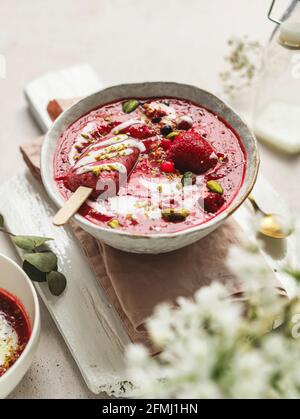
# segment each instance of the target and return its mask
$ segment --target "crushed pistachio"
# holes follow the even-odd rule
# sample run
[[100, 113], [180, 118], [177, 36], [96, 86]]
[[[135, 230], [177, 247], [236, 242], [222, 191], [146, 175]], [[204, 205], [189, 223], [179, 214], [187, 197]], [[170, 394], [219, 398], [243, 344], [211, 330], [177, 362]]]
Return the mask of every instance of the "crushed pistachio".
[[85, 139], [90, 139], [89, 135], [86, 133], [81, 133], [81, 136]]
[[113, 219], [108, 222], [108, 226], [114, 229], [119, 228], [121, 226], [118, 220], [117, 219]]
[[224, 191], [222, 187], [219, 182], [212, 180], [211, 180], [207, 182], [207, 188], [211, 191], [217, 193], [221, 195], [225, 192]]
[[133, 112], [139, 105], [139, 101], [135, 99], [130, 99], [122, 104], [122, 106], [123, 112], [128, 113], [126, 114]]
[[163, 217], [166, 221], [175, 222], [181, 222], [185, 220], [189, 215], [190, 213], [187, 209], [183, 208], [174, 209], [172, 208], [167, 208], [169, 209], [164, 209], [161, 211], [162, 219]]
[[92, 169], [92, 173], [96, 176], [99, 176], [101, 172], [100, 168], [98, 167], [96, 167]]
[[94, 175], [99, 176], [102, 171], [106, 171], [108, 172], [115, 171], [118, 169], [112, 164], [110, 165], [104, 165], [93, 167], [91, 170]]
[[137, 208], [144, 208], [148, 206], [149, 204], [150, 203], [146, 200], [142, 200], [144, 201], [139, 201], [133, 205]]
[[168, 139], [173, 139], [177, 137], [180, 133], [181, 132], [175, 131], [174, 131], [170, 133], [165, 137]]
[[125, 145], [121, 144], [120, 145], [112, 147], [112, 146], [106, 149], [105, 154], [101, 153], [97, 156], [95, 157], [96, 161], [98, 161], [108, 159], [114, 157], [120, 157], [125, 155], [125, 149], [127, 148]]

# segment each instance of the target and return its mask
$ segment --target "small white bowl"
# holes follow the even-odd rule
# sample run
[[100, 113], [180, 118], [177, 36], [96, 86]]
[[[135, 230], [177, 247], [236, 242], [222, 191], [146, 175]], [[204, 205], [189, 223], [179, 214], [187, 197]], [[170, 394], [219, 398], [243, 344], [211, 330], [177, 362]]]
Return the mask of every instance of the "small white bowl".
[[15, 388], [29, 368], [32, 362], [39, 342], [40, 326], [40, 317], [39, 304], [36, 292], [30, 280], [21, 268], [13, 261], [0, 253], [0, 288], [4, 289], [19, 299], [23, 306], [29, 318], [31, 327], [31, 336], [24, 350], [18, 359], [0, 379], [0, 399], [5, 397]]
[[78, 214], [74, 216], [75, 221], [85, 230], [96, 238], [111, 246], [124, 251], [136, 253], [148, 253], [157, 254], [175, 250], [193, 243], [209, 234], [225, 221], [244, 201], [250, 193], [255, 183], [259, 165], [259, 158], [256, 140], [249, 128], [234, 110], [211, 93], [194, 86], [169, 82], [145, 82], [147, 83], [127, 84], [115, 86], [102, 90], [79, 101], [61, 115], [54, 123], [48, 132], [44, 141], [41, 154], [41, 173], [43, 182], [48, 194], [58, 207], [63, 207], [64, 201], [54, 179], [54, 167], [53, 160], [57, 142], [61, 134], [76, 120], [93, 109], [114, 101], [132, 97], [142, 98], [161, 97], [173, 97], [189, 100], [212, 111], [225, 120], [238, 134], [245, 149], [247, 159], [244, 182], [233, 201], [225, 210], [207, 222], [175, 233], [134, 234], [116, 229], [107, 228], [94, 224]]

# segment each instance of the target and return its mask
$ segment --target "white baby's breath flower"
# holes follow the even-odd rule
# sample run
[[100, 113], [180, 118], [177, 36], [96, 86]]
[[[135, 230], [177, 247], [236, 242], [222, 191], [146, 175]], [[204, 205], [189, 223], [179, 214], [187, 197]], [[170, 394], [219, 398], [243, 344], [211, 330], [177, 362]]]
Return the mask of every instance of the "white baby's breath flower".
[[[230, 251], [228, 261], [231, 269], [242, 282], [245, 299], [243, 304], [230, 298], [230, 289], [219, 283], [215, 283], [196, 292], [194, 299], [178, 298], [176, 306], [160, 305], [147, 323], [151, 338], [163, 351], [153, 358], [140, 346], [133, 346], [128, 351], [128, 361], [130, 377], [137, 386], [136, 397], [174, 398], [300, 398], [300, 365], [299, 361], [300, 345], [299, 333], [300, 329], [300, 295], [299, 290], [293, 294], [293, 299], [289, 300], [280, 296], [273, 284], [273, 273], [266, 264], [257, 247], [251, 245], [244, 248], [233, 247]], [[297, 266], [297, 260], [290, 260], [281, 276], [286, 275], [286, 279], [293, 278], [294, 286], [300, 279], [300, 271]]]
[[[283, 287], [286, 291], [287, 294], [291, 299], [295, 297], [299, 296], [300, 292], [299, 287], [299, 283], [294, 276], [288, 273], [288, 272], [283, 271], [280, 273], [281, 277], [281, 282]], [[291, 269], [291, 265], [287, 265], [287, 269]], [[296, 269], [296, 272], [298, 268], [294, 265], [293, 270]]]
[[212, 321], [216, 324], [216, 327], [220, 329], [218, 330], [225, 336], [222, 338], [232, 340], [237, 334], [242, 321], [241, 315], [242, 311], [242, 306], [238, 303], [229, 302], [226, 304], [221, 304], [219, 310], [215, 310], [212, 317]]
[[197, 304], [201, 306], [203, 303], [206, 307], [210, 307], [221, 300], [221, 299], [225, 299], [228, 295], [228, 290], [221, 284], [217, 282], [213, 282], [210, 286], [201, 288], [200, 290], [195, 293], [195, 300]]
[[173, 333], [172, 328], [172, 324], [173, 320], [171, 307], [167, 304], [160, 304], [156, 309], [152, 318], [148, 320], [147, 325], [148, 330], [153, 341], [158, 347], [163, 347], [171, 338]]
[[179, 396], [178, 398], [187, 399], [198, 399], [200, 394], [202, 399], [218, 399], [222, 398], [222, 393], [220, 393], [220, 389], [212, 380], [208, 379], [205, 381], [197, 381], [193, 383], [193, 385], [188, 384], [182, 385]]
[[137, 366], [143, 366], [147, 360], [148, 358], [149, 353], [145, 347], [146, 346], [144, 346], [140, 344], [136, 344], [134, 345], [132, 344], [128, 346], [127, 351], [127, 358], [129, 362], [133, 362]]
[[233, 398], [260, 398], [267, 394], [269, 387], [269, 381], [271, 370], [270, 366], [265, 361], [259, 351], [252, 351], [248, 353], [237, 353], [232, 364], [232, 385], [230, 391]]
[[259, 289], [272, 283], [273, 279], [273, 275], [272, 271], [262, 256], [259, 252], [258, 248], [241, 248], [243, 247], [232, 246], [229, 251], [227, 260], [227, 264], [232, 271], [239, 279], [243, 285], [243, 290], [255, 292]]
[[285, 360], [287, 356], [286, 351], [285, 353], [286, 349], [285, 340], [283, 336], [279, 334], [273, 334], [271, 335], [266, 337], [263, 344], [264, 353], [265, 357], [274, 362], [281, 364], [283, 360]]

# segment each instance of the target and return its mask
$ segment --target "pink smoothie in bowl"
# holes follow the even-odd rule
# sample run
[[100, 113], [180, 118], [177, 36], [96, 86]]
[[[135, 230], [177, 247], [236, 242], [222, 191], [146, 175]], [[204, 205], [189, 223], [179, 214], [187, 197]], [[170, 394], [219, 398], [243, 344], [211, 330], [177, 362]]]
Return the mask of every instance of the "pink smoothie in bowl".
[[93, 188], [93, 194], [80, 209], [79, 214], [92, 223], [101, 227], [142, 235], [179, 232], [207, 222], [225, 210], [231, 204], [243, 185], [247, 161], [245, 150], [240, 138], [232, 127], [219, 116], [207, 109], [188, 100], [169, 97], [129, 98], [108, 103], [85, 114], [70, 125], [61, 135], [58, 141], [54, 155], [54, 175], [56, 184], [62, 197], [66, 200], [80, 185]]

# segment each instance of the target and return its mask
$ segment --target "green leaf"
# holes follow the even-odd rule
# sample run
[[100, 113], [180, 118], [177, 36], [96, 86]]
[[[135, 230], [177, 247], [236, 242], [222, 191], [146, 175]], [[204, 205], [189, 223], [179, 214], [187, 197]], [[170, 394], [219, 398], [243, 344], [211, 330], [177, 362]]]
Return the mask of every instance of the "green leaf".
[[133, 112], [139, 105], [139, 104], [138, 100], [134, 99], [131, 99], [123, 103], [122, 107], [124, 112], [128, 114], [129, 113]]
[[28, 262], [24, 260], [23, 265], [23, 269], [30, 279], [35, 282], [45, 282], [46, 280], [46, 273], [40, 271]]
[[4, 218], [2, 214], [0, 214], [0, 228], [3, 228], [4, 226]]
[[26, 254], [24, 256], [24, 260], [28, 262], [40, 271], [43, 272], [47, 273], [52, 271], [56, 269], [57, 265], [57, 258], [56, 256], [53, 252], [49, 251], [47, 252], [32, 253]]
[[58, 296], [63, 293], [66, 287], [67, 283], [65, 276], [61, 273], [56, 271], [53, 271], [47, 274], [47, 280], [49, 289], [52, 295]]
[[24, 250], [29, 251], [33, 251], [43, 245], [47, 242], [54, 239], [45, 237], [33, 236], [14, 236], [13, 235], [12, 240], [16, 246]]

